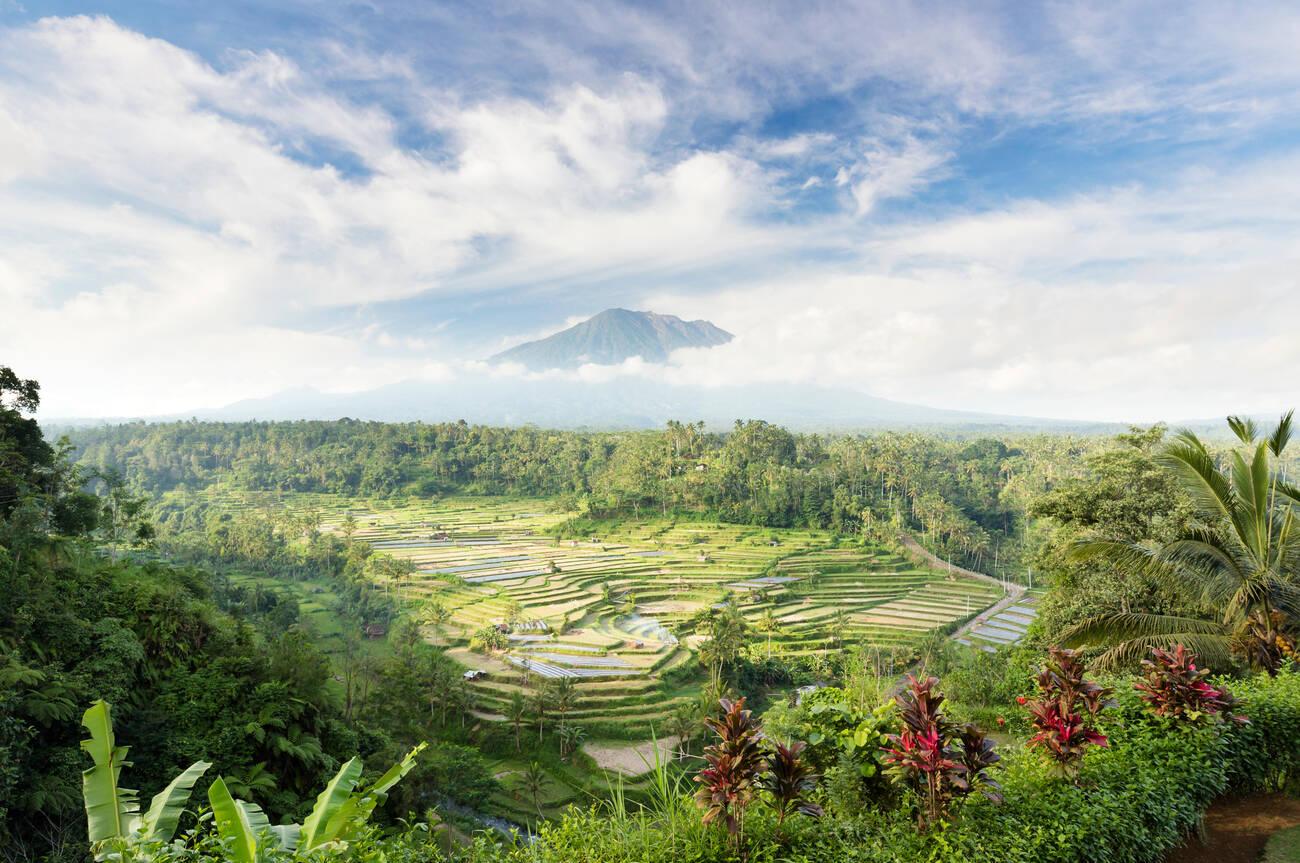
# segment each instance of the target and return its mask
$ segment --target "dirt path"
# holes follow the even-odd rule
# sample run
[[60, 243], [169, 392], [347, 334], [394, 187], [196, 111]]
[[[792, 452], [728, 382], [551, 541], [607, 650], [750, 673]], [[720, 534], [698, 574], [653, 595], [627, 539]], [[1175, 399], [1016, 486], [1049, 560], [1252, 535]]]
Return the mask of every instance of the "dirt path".
[[1019, 598], [1026, 590], [1025, 586], [1010, 582], [1004, 582], [992, 576], [963, 568], [944, 560], [925, 548], [909, 534], [902, 532], [901, 539], [902, 545], [910, 552], [920, 557], [929, 566], [937, 570], [945, 571], [976, 579], [997, 586], [1015, 598]]
[[1276, 831], [1300, 824], [1300, 799], [1277, 793], [1249, 795], [1245, 797], [1223, 798], [1212, 805], [1205, 815], [1206, 843], [1195, 837], [1190, 837], [1185, 846], [1170, 853], [1164, 863], [1256, 863], [1271, 835]]

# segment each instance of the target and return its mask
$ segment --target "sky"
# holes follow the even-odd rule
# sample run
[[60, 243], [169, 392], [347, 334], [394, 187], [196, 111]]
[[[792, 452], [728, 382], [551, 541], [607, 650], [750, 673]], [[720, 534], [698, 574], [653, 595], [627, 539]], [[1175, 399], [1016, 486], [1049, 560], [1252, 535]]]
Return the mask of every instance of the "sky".
[[1300, 402], [1300, 17], [1295, 2], [703, 2], [183, 2], [176, 0], [76, 3], [0, 0], [0, 362], [42, 382], [42, 417], [134, 416], [183, 412], [305, 387], [334, 392], [479, 373], [482, 358], [615, 305], [710, 320], [738, 336], [723, 348], [677, 352], [665, 367], [634, 364], [618, 372], [695, 383], [809, 382], [944, 408], [1089, 420], [1175, 420], [1280, 410]]

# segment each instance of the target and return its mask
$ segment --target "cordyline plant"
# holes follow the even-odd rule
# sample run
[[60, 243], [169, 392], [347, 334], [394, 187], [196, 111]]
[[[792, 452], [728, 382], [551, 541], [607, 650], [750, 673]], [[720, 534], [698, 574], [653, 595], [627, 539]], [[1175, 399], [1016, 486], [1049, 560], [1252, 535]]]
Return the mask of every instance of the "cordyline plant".
[[983, 731], [973, 724], [967, 723], [960, 729], [961, 762], [965, 769], [966, 793], [979, 792], [992, 802], [1001, 803], [1003, 799], [1000, 784], [990, 777], [990, 769], [1002, 759], [995, 751], [994, 744]]
[[1108, 746], [1107, 738], [1095, 729], [1095, 722], [1101, 710], [1116, 703], [1109, 698], [1113, 691], [1084, 678], [1084, 665], [1074, 651], [1053, 646], [1049, 651], [1048, 660], [1037, 676], [1039, 695], [1036, 699], [1017, 698], [1018, 702], [1027, 706], [1035, 733], [1028, 743], [1044, 750], [1062, 778], [1076, 778], [1086, 749], [1089, 745]]
[[705, 810], [702, 820], [705, 825], [718, 822], [724, 825], [736, 848], [743, 855], [744, 844], [743, 829], [743, 812], [753, 800], [759, 785], [759, 777], [764, 767], [764, 756], [761, 745], [764, 738], [760, 726], [753, 718], [742, 697], [734, 701], [725, 698], [720, 701], [722, 716], [705, 718], [705, 724], [718, 735], [718, 742], [705, 748], [703, 756], [708, 765], [693, 779], [702, 786], [696, 793], [697, 804]]
[[987, 770], [1000, 759], [987, 737], [971, 724], [959, 729], [944, 716], [941, 707], [945, 697], [937, 691], [938, 679], [932, 676], [921, 680], [909, 674], [905, 689], [895, 697], [904, 728], [900, 734], [887, 736], [891, 746], [886, 749], [887, 772], [897, 781], [914, 789], [921, 796], [922, 804], [918, 812], [918, 825], [923, 830], [947, 818], [954, 798], [966, 796], [977, 789], [994, 801], [1000, 800], [998, 785], [989, 778]]
[[1171, 652], [1156, 647], [1152, 651], [1152, 659], [1142, 661], [1144, 676], [1134, 687], [1156, 716], [1192, 722], [1202, 721], [1221, 722], [1228, 718], [1240, 724], [1249, 721], [1245, 716], [1230, 713], [1237, 702], [1228, 690], [1217, 688], [1206, 681], [1210, 670], [1197, 667], [1195, 655], [1179, 643]]
[[822, 817], [823, 809], [809, 799], [809, 795], [815, 790], [819, 777], [802, 757], [806, 744], [797, 741], [788, 746], [775, 742], [767, 761], [767, 772], [760, 777], [760, 786], [769, 795], [772, 808], [776, 811], [778, 820], [777, 841], [784, 841], [783, 830], [785, 821], [789, 815], [796, 813], [815, 818]]

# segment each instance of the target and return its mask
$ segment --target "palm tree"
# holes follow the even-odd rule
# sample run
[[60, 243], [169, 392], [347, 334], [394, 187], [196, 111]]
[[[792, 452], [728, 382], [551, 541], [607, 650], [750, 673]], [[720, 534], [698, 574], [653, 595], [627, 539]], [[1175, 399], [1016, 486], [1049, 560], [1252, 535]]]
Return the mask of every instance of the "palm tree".
[[528, 709], [522, 692], [516, 690], [511, 692], [511, 698], [507, 710], [507, 716], [514, 729], [517, 752], [521, 751], [521, 731], [522, 725], [527, 716]]
[[779, 630], [779, 626], [771, 608], [767, 608], [756, 623], [755, 628], [766, 635], [767, 645], [767, 656], [770, 660], [772, 653], [771, 642], [772, 644], [772, 635]]
[[1208, 664], [1227, 665], [1233, 653], [1274, 674], [1293, 644], [1291, 631], [1300, 603], [1300, 530], [1295, 530], [1300, 491], [1286, 481], [1277, 466], [1292, 435], [1292, 412], [1286, 413], [1269, 436], [1260, 440], [1254, 421], [1230, 417], [1227, 423], [1242, 445], [1227, 455], [1228, 467], [1220, 468], [1203, 443], [1190, 431], [1180, 432], [1158, 457], [1191, 500], [1197, 520], [1172, 540], [1158, 546], [1110, 539], [1084, 540], [1073, 552], [1078, 559], [1103, 558], [1125, 568], [1146, 572], [1181, 595], [1196, 599], [1205, 609], [1221, 612], [1219, 619], [1143, 613], [1115, 613], [1087, 619], [1064, 634], [1065, 645], [1104, 642], [1112, 645], [1097, 661], [1103, 669], [1136, 662], [1154, 647], [1182, 643], [1199, 654]]
[[842, 647], [844, 637], [847, 624], [847, 616], [842, 608], [835, 608], [830, 634], [833, 642], [837, 648]]
[[451, 618], [451, 610], [439, 600], [429, 600], [422, 607], [420, 621], [432, 627], [436, 638], [441, 640], [444, 626]]
[[561, 722], [557, 728], [561, 743], [561, 757], [566, 758], [580, 747], [585, 739], [585, 733], [581, 727]]
[[679, 760], [684, 759], [689, 747], [689, 742], [699, 724], [699, 716], [694, 704], [685, 704], [678, 708], [671, 716], [668, 723], [668, 731], [678, 738], [677, 754]]
[[534, 760], [520, 776], [520, 783], [522, 790], [530, 795], [534, 803], [539, 818], [543, 817], [540, 805], [540, 794], [544, 787], [546, 777], [541, 765]]
[[535, 692], [532, 701], [533, 712], [536, 718], [539, 735], [539, 746], [543, 744], [544, 723], [545, 717], [549, 704], [549, 693], [546, 687], [539, 687]]
[[558, 715], [560, 723], [564, 722], [569, 711], [575, 707], [578, 694], [573, 678], [565, 677], [555, 680], [551, 687], [550, 700], [551, 706]]

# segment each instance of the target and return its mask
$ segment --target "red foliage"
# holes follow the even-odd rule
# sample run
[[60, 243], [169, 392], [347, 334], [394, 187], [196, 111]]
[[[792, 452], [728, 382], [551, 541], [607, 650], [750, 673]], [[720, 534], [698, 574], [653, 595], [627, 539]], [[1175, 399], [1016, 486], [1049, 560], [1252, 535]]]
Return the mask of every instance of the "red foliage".
[[1227, 689], [1218, 689], [1206, 681], [1210, 670], [1197, 667], [1195, 655], [1178, 643], [1171, 652], [1154, 647], [1152, 660], [1143, 660], [1144, 679], [1135, 684], [1135, 688], [1157, 716], [1194, 722], [1204, 720], [1220, 722], [1227, 718], [1242, 723], [1249, 722], [1245, 716], [1230, 714], [1236, 702]]
[[718, 742], [705, 748], [704, 758], [708, 765], [694, 779], [703, 786], [696, 792], [697, 805], [706, 810], [702, 819], [705, 824], [721, 821], [731, 836], [740, 844], [744, 810], [754, 798], [760, 773], [764, 766], [764, 756], [760, 744], [764, 737], [759, 725], [744, 707], [745, 699], [741, 698], [733, 702], [725, 698], [720, 702], [723, 712], [721, 716], [708, 718], [704, 721], [718, 736]]
[[807, 797], [815, 790], [819, 777], [813, 772], [813, 768], [801, 757], [806, 744], [802, 742], [795, 742], [788, 747], [778, 742], [774, 744], [767, 763], [768, 771], [760, 780], [762, 787], [771, 796], [771, 803], [778, 816], [778, 836], [789, 814], [797, 813], [815, 818], [823, 816], [823, 809]]
[[922, 829], [947, 817], [952, 799], [969, 793], [978, 784], [991, 799], [1000, 799], [996, 792], [997, 786], [985, 773], [986, 769], [999, 760], [990, 741], [972, 725], [957, 730], [941, 711], [943, 695], [936, 690], [938, 679], [932, 676], [921, 681], [909, 674], [906, 689], [895, 698], [905, 727], [901, 734], [888, 736], [892, 746], [886, 749], [885, 762], [895, 780], [911, 786], [922, 796], [924, 805], [917, 818]]
[[1042, 747], [1062, 775], [1068, 777], [1077, 776], [1080, 762], [1088, 745], [1107, 746], [1107, 738], [1095, 729], [1096, 719], [1101, 710], [1114, 704], [1110, 697], [1112, 691], [1084, 678], [1084, 665], [1073, 651], [1054, 647], [1049, 650], [1048, 660], [1036, 677], [1040, 696], [1035, 699], [1017, 698], [1018, 702], [1027, 706], [1035, 733], [1030, 740], [1030, 745]]

